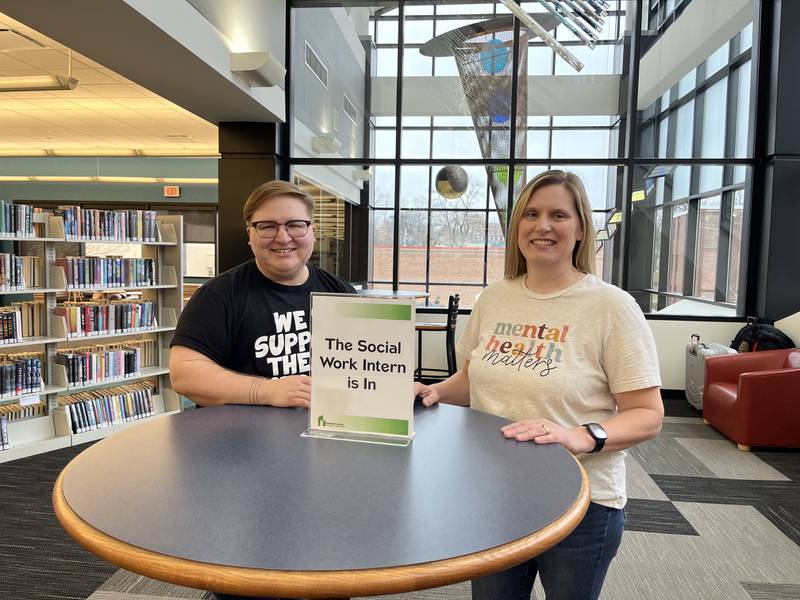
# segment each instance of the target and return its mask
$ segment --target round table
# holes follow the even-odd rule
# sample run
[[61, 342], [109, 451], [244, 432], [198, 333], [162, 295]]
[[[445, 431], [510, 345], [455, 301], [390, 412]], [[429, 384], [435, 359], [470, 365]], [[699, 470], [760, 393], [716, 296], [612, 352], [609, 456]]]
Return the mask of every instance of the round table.
[[589, 505], [589, 487], [586, 473], [572, 455], [558, 445], [541, 446], [504, 439], [499, 430], [506, 420], [465, 408], [443, 405], [415, 408], [415, 438], [408, 448], [299, 437], [309, 423], [306, 410], [243, 406], [210, 407], [156, 419], [119, 433], [86, 449], [63, 469], [53, 491], [54, 511], [65, 530], [89, 551], [123, 568], [166, 582], [227, 593], [318, 598], [388, 594], [441, 586], [502, 570], [532, 557], [555, 545], [577, 526]]

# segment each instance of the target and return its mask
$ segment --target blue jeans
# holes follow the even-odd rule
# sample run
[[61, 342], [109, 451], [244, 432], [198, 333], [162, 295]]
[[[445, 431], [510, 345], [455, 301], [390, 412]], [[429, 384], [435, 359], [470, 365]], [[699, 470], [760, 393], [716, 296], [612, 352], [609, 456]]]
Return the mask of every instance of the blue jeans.
[[574, 531], [553, 548], [530, 560], [504, 571], [483, 577], [472, 581], [472, 600], [529, 600], [538, 571], [547, 600], [595, 600], [599, 597], [608, 568], [620, 545], [625, 522], [623, 509], [613, 509], [594, 503], [590, 503], [587, 513]]

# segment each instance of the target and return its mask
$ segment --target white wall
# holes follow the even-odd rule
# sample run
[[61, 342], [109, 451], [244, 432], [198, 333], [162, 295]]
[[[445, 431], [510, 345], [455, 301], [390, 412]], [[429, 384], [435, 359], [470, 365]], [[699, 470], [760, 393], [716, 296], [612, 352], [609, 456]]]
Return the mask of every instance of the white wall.
[[[685, 347], [693, 333], [698, 333], [703, 341], [729, 344], [744, 322], [648, 320], [656, 342], [663, 389], [681, 390], [685, 389]], [[444, 333], [425, 333], [423, 337], [423, 364], [427, 367], [446, 368]], [[796, 341], [800, 341], [800, 313], [783, 321], [795, 320], [789, 324], [794, 328], [795, 334], [789, 333], [789, 328], [776, 323], [778, 327], [790, 334]], [[444, 322], [444, 315], [417, 314], [417, 321]], [[456, 332], [456, 340], [467, 321], [468, 315], [460, 315]]]
[[745, 322], [691, 321], [657, 320], [648, 320], [656, 342], [663, 389], [685, 389], [685, 346], [690, 340], [691, 335], [695, 333], [699, 334], [702, 341], [723, 343], [727, 346]]
[[249, 87], [237, 79], [230, 70], [230, 52], [269, 51], [283, 62], [285, 51], [285, 1], [231, 0], [224, 2], [208, 2], [204, 0], [195, 0], [191, 3], [180, 0], [123, 0], [132, 8], [141, 14], [227, 79], [266, 108], [281, 121], [285, 118], [285, 93], [280, 87]]
[[775, 322], [775, 326], [791, 337], [795, 344], [800, 347], [800, 312], [799, 312]]
[[704, 0], [690, 3], [678, 18], [650, 48], [640, 61], [640, 74], [638, 96], [639, 107], [645, 107], [674, 85], [691, 70], [696, 67], [723, 44], [729, 40], [754, 19], [755, 3], [750, 0]]

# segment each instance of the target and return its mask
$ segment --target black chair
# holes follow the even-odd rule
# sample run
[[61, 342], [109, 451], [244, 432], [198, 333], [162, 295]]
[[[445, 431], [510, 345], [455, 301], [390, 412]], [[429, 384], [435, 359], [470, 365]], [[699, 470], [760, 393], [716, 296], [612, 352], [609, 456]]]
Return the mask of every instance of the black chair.
[[[428, 381], [442, 381], [456, 372], [455, 333], [460, 296], [456, 294], [450, 296], [448, 302], [447, 319], [445, 323], [431, 322], [418, 322], [415, 327], [418, 334], [418, 360], [414, 375], [416, 379]], [[431, 332], [445, 332], [445, 345], [447, 364], [447, 369], [429, 368], [424, 368], [422, 360], [422, 333]]]

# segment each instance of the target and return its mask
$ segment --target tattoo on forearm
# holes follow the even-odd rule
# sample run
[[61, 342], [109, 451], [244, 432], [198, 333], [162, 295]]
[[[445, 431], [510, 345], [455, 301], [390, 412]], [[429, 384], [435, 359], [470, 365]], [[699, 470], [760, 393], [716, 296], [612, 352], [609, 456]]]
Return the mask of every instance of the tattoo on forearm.
[[258, 395], [261, 385], [262, 381], [258, 378], [253, 378], [251, 384], [249, 392], [249, 403], [252, 405], [258, 405]]

